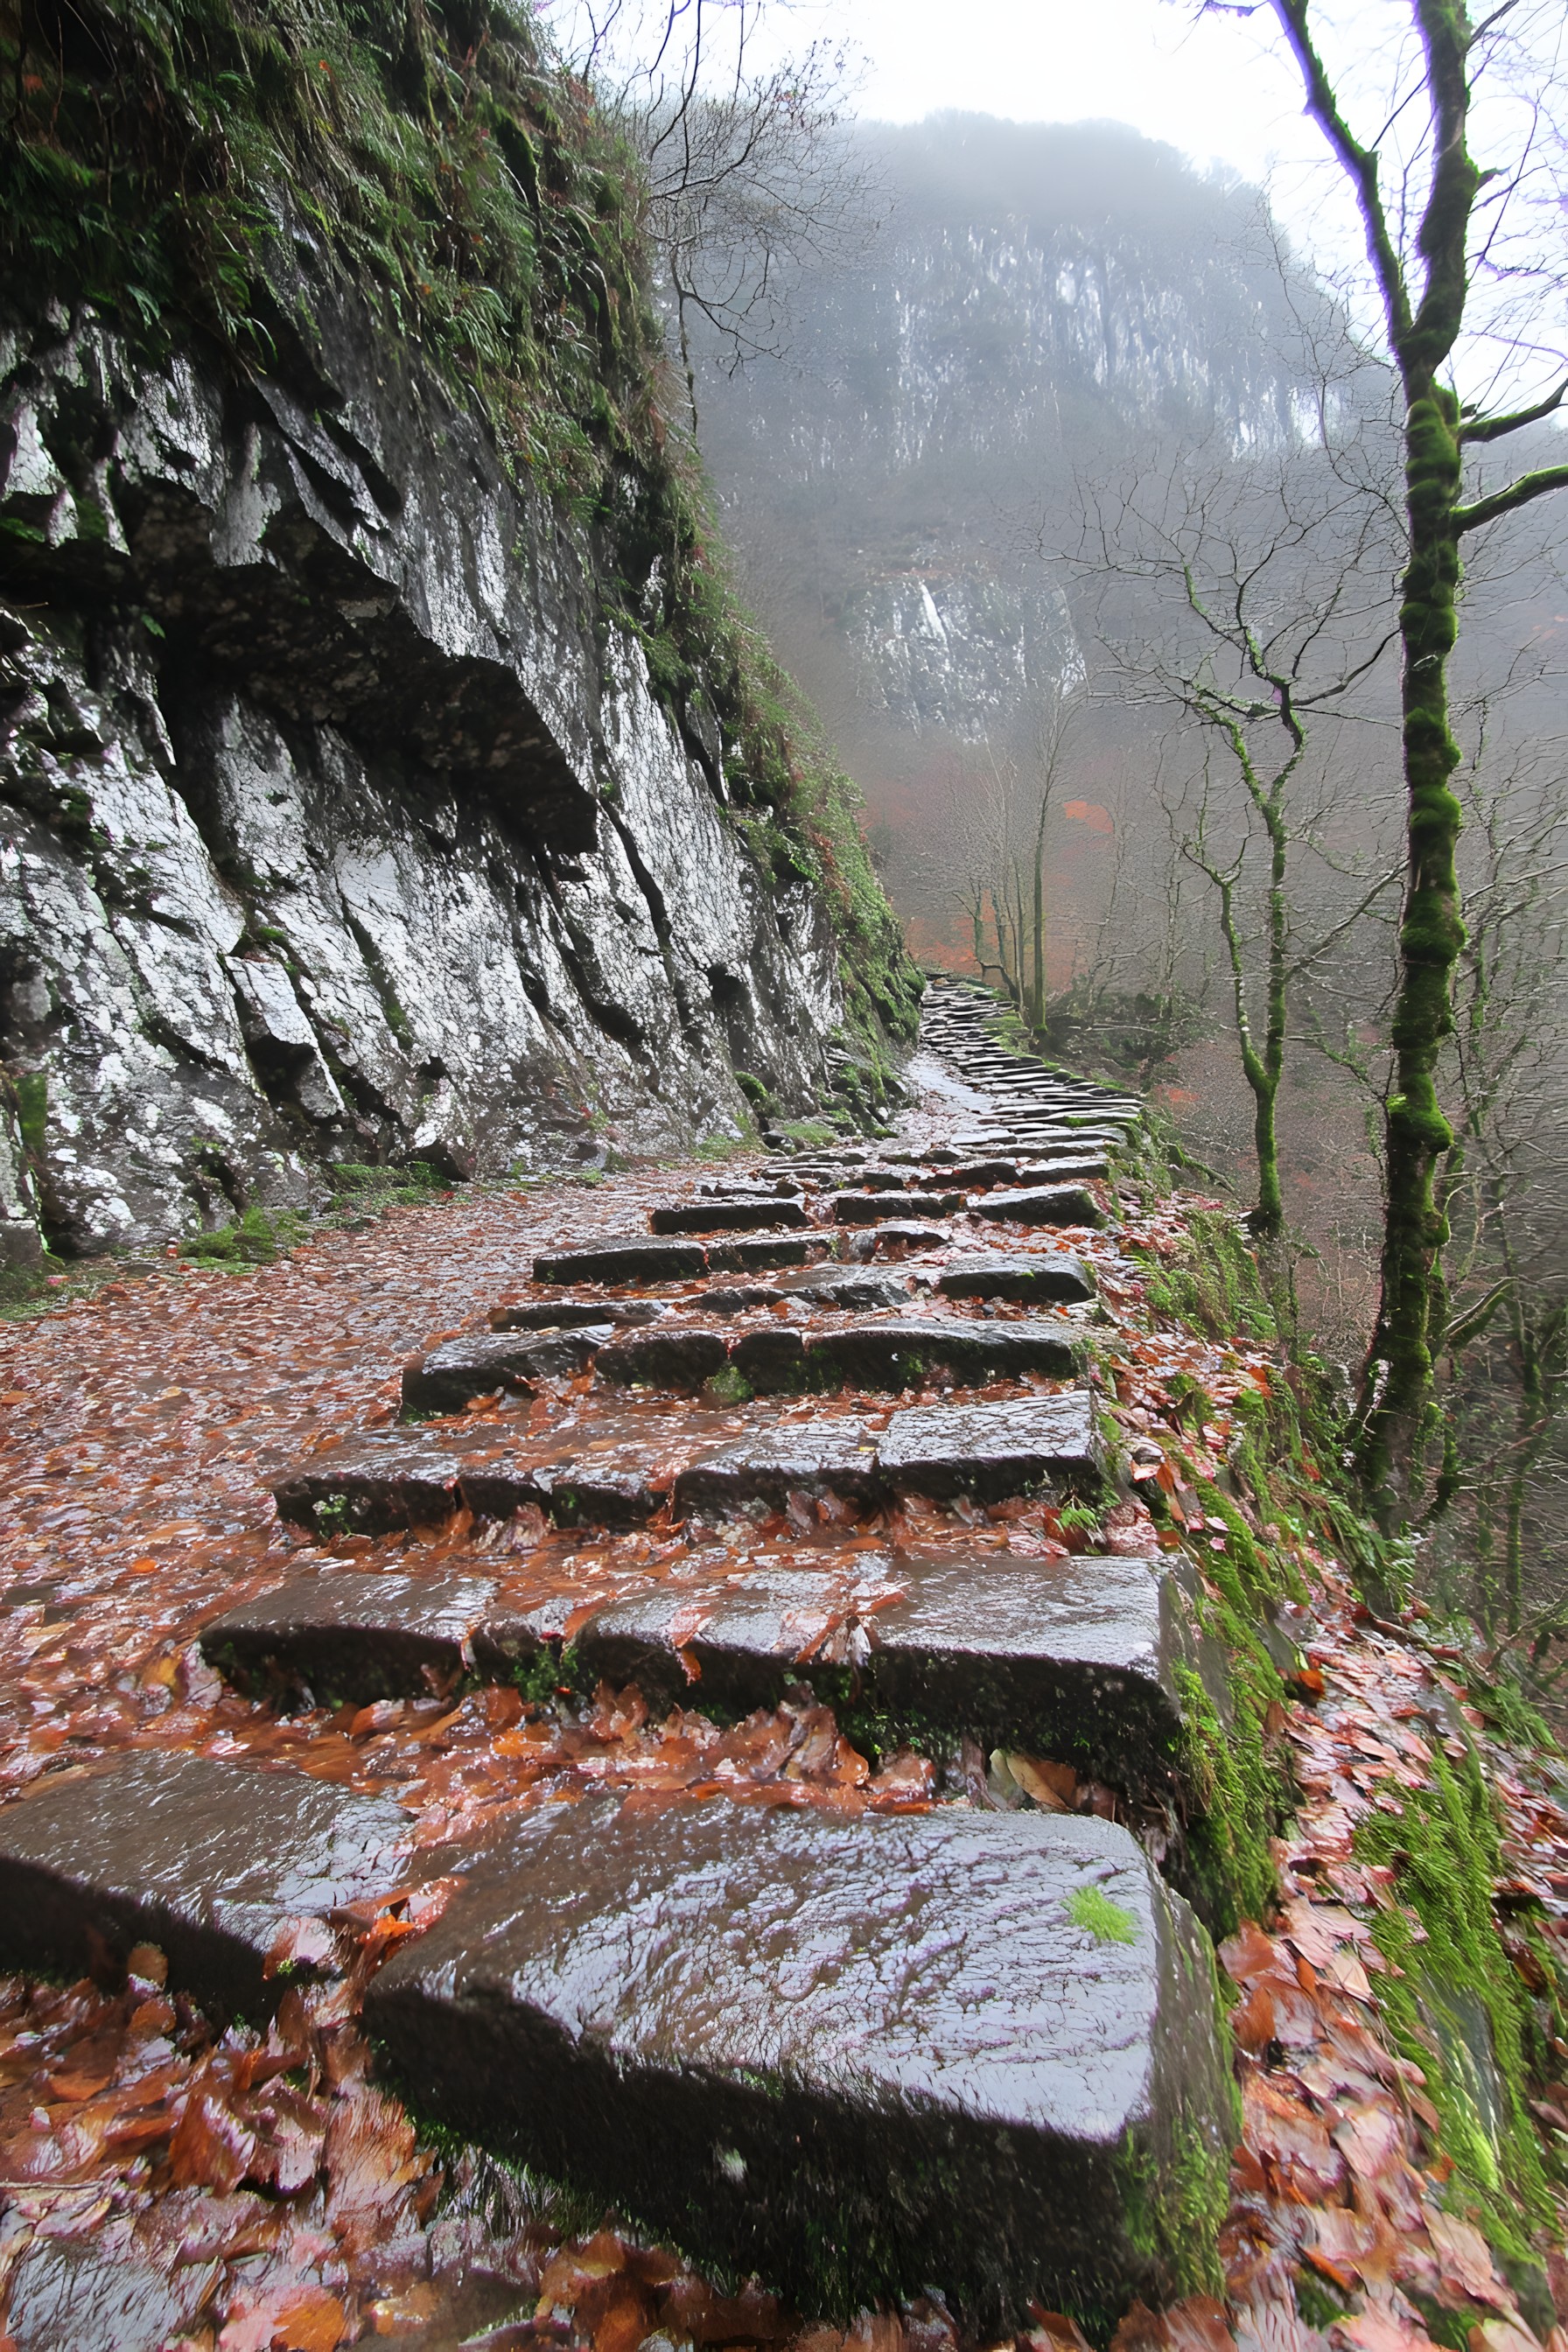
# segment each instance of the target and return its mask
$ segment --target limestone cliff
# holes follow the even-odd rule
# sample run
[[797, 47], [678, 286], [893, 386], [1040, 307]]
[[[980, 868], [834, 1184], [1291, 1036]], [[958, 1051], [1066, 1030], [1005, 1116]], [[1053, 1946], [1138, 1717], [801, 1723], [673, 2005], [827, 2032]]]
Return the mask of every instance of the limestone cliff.
[[[175, 1237], [249, 1204], [310, 1206], [326, 1197], [323, 1162], [417, 1160], [462, 1176], [557, 1163], [601, 1139], [647, 1150], [741, 1129], [746, 1073], [786, 1108], [821, 1100], [856, 978], [827, 839], [760, 782], [757, 741], [721, 627], [697, 644], [672, 607], [692, 546], [655, 441], [640, 451], [591, 414], [574, 483], [526, 465], [528, 413], [443, 365], [350, 270], [320, 214], [287, 193], [252, 276], [248, 337], [220, 338], [174, 299], [150, 338], [129, 303], [83, 299], [62, 262], [0, 337], [0, 1054], [10, 1080], [0, 1128], [0, 1250], [25, 1263], [41, 1226], [58, 1248], [81, 1252]], [[616, 351], [619, 407], [650, 409], [653, 361]], [[613, 405], [579, 370], [578, 409]], [[773, 729], [774, 759], [801, 771]]]

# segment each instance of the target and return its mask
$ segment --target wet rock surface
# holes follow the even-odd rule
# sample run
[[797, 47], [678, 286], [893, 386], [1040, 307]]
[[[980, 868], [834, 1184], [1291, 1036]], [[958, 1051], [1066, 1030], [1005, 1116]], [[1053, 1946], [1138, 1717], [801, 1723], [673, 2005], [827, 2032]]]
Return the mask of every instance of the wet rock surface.
[[895, 1414], [878, 1444], [878, 1458], [882, 1473], [895, 1487], [937, 1496], [967, 1495], [993, 1501], [1049, 1483], [1092, 1492], [1100, 1485], [1103, 1465], [1089, 1395], [1080, 1392], [1023, 1402], [917, 1408]]
[[476, 1335], [449, 1341], [404, 1370], [401, 1396], [406, 1412], [436, 1413], [460, 1411], [472, 1399], [492, 1392], [531, 1395], [542, 1381], [572, 1377], [594, 1360], [597, 1351], [614, 1338], [615, 1325], [605, 1322], [539, 1336]]
[[980, 1255], [967, 1256], [942, 1269], [935, 1285], [940, 1293], [952, 1298], [1001, 1298], [1023, 1302], [1084, 1303], [1095, 1295], [1092, 1277], [1081, 1260], [1063, 1252], [1034, 1255]]
[[[1036, 2294], [1055, 2304], [1162, 2286], [1170, 2252], [1134, 2244], [1121, 2196], [1128, 2163], [1168, 2161], [1176, 2126], [1218, 2158], [1229, 2127], [1209, 1973], [1194, 1924], [1126, 1832], [1109, 1823], [945, 1812], [843, 1822], [819, 1812], [678, 1804], [639, 1811], [595, 1804], [525, 1820], [475, 1862], [440, 1923], [374, 1980], [366, 2011], [395, 2079], [426, 2112], [500, 2142], [548, 2174], [582, 2180], [707, 2254], [774, 2279], [810, 2306], [841, 2275], [888, 2294], [938, 2277], [964, 2318], [983, 2324]], [[1122, 1926], [1112, 1941], [1077, 1923], [1089, 1889]]]
[[1080, 1185], [1052, 1185], [993, 1192], [983, 1196], [977, 1203], [977, 1213], [986, 1220], [1037, 1226], [1047, 1225], [1099, 1227], [1105, 1223], [1104, 1214], [1093, 1195]]
[[568, 1165], [604, 1148], [683, 1150], [701, 1133], [740, 1137], [747, 1116], [737, 1066], [798, 1110], [822, 1099], [842, 1003], [831, 924], [805, 882], [781, 888], [726, 812], [721, 765], [680, 729], [652, 688], [639, 641], [615, 619], [596, 544], [548, 495], [521, 492], [473, 413], [457, 411], [436, 372], [394, 359], [368, 308], [311, 268], [302, 242], [298, 310], [314, 349], [290, 335], [278, 373], [237, 380], [194, 348], [154, 365], [85, 310], [0, 348], [0, 510], [16, 559], [5, 646], [7, 856], [0, 871], [5, 1057], [43, 1088], [37, 1198], [0, 1182], [0, 1241], [13, 1256], [38, 1224], [76, 1252], [181, 1238], [247, 1205], [309, 1208], [327, 1198], [324, 1163], [420, 1160], [450, 1176]]
[[284, 1988], [268, 1971], [293, 1925], [395, 1885], [408, 1864], [407, 1821], [389, 1800], [357, 1795], [292, 1772], [270, 1772], [194, 1756], [148, 1754], [38, 1791], [0, 1812], [0, 1940], [10, 1966], [82, 1975], [147, 1943], [162, 1948], [177, 1980], [221, 2012], [264, 2013]]

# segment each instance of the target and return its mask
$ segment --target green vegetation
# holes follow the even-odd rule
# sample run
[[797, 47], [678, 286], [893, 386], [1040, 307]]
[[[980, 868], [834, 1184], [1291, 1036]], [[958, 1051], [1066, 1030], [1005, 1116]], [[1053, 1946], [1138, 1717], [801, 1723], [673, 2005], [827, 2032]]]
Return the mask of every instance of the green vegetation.
[[1138, 1940], [1139, 1931], [1135, 1917], [1096, 1885], [1075, 1889], [1066, 1899], [1064, 1906], [1071, 1922], [1101, 1944], [1132, 1945]]
[[303, 1237], [308, 1221], [289, 1211], [267, 1211], [254, 1203], [233, 1223], [193, 1235], [180, 1245], [180, 1256], [216, 1265], [268, 1263], [277, 1258], [280, 1251], [293, 1247]]
[[[237, 372], [317, 376], [314, 274], [328, 273], [371, 307], [392, 368], [434, 367], [460, 406], [483, 415], [519, 484], [543, 489], [594, 531], [611, 611], [642, 642], [654, 688], [683, 726], [690, 696], [704, 693], [719, 717], [731, 816], [781, 887], [804, 881], [821, 890], [840, 942], [849, 1019], [873, 1060], [881, 1055], [881, 1026], [911, 1035], [921, 985], [865, 849], [856, 790], [829, 756], [811, 715], [732, 594], [693, 451], [660, 411], [663, 335], [649, 297], [637, 162], [596, 114], [589, 93], [542, 58], [529, 17], [508, 0], [89, 0], [63, 14], [0, 0], [0, 266], [10, 307], [35, 319], [53, 301], [97, 304], [153, 360], [194, 339], [226, 354]], [[659, 612], [647, 615], [647, 583], [659, 564]], [[402, 1010], [382, 987], [395, 1031]]]
[[1521, 1978], [1504, 1951], [1493, 1921], [1493, 1888], [1503, 1872], [1493, 1811], [1482, 1772], [1473, 1754], [1454, 1765], [1435, 1749], [1427, 1785], [1405, 1791], [1399, 1811], [1371, 1813], [1355, 1834], [1359, 1858], [1394, 1868], [1399, 1905], [1377, 1911], [1373, 1937], [1392, 1972], [1379, 1979], [1379, 2004], [1403, 2053], [1420, 2066], [1442, 2123], [1440, 2144], [1465, 2191], [1450, 2201], [1472, 2203], [1489, 2239], [1515, 2258], [1530, 2259], [1530, 2230], [1553, 2221], [1553, 2206], [1525, 2095], [1535, 2028]]

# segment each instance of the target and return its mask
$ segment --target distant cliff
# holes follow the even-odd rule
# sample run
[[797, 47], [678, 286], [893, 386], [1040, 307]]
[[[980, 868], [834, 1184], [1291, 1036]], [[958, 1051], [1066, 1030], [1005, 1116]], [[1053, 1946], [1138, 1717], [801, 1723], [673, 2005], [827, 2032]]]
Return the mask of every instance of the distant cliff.
[[804, 743], [783, 682], [730, 608], [702, 514], [658, 417], [658, 333], [646, 305], [624, 172], [512, 25], [436, 12], [314, 28], [203, 3], [158, 43], [127, 8], [33, 20], [10, 45], [27, 99], [7, 150], [0, 398], [0, 1251], [22, 1263], [47, 1239], [78, 1253], [177, 1237], [259, 1205], [308, 1207], [326, 1198], [325, 1162], [417, 1160], [451, 1175], [555, 1164], [602, 1141], [657, 1150], [740, 1129], [756, 1097], [795, 1111], [825, 1097], [847, 1053], [875, 1092], [884, 1037], [908, 1024], [916, 985], [868, 866], [842, 780]]
[[851, 261], [808, 268], [790, 294], [788, 352], [732, 373], [714, 363], [701, 385], [704, 446], [756, 600], [808, 688], [855, 717], [868, 773], [932, 731], [971, 740], [1005, 730], [1032, 689], [1072, 676], [1082, 661], [1051, 549], [1069, 529], [1074, 480], [1113, 471], [1161, 435], [1239, 448], [1284, 440], [1296, 429], [1299, 390], [1285, 359], [1321, 297], [1286, 279], [1257, 191], [1205, 179], [1173, 152], [1117, 124], [1018, 123], [952, 113], [905, 129], [867, 124], [849, 135], [877, 196], [878, 225]]

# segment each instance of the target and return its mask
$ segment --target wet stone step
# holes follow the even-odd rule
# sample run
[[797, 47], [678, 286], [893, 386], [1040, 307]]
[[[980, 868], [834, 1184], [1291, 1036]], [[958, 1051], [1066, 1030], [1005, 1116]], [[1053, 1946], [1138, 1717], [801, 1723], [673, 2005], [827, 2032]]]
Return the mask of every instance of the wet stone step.
[[806, 1227], [811, 1222], [801, 1196], [786, 1198], [770, 1196], [764, 1200], [709, 1200], [657, 1208], [649, 1212], [649, 1228], [655, 1235], [681, 1235]]
[[[844, 1192], [832, 1195], [828, 1203], [835, 1222], [842, 1225], [872, 1226], [887, 1221], [889, 1199], [898, 1197], [885, 1191], [869, 1192]], [[942, 1217], [957, 1213], [964, 1205], [964, 1194], [956, 1191], [938, 1193], [934, 1197], [922, 1193], [915, 1196], [922, 1212]]]
[[1106, 1218], [1090, 1192], [1077, 1184], [1047, 1187], [994, 1192], [982, 1196], [975, 1203], [975, 1213], [984, 1220], [1037, 1226], [1049, 1225], [1102, 1227]]
[[879, 1470], [893, 1488], [946, 1500], [963, 1495], [989, 1503], [1050, 1486], [1092, 1495], [1103, 1483], [1104, 1455], [1095, 1431], [1091, 1399], [1079, 1390], [1053, 1397], [991, 1404], [914, 1407], [894, 1414], [878, 1444]]
[[730, 1368], [760, 1393], [858, 1387], [898, 1391], [942, 1374], [968, 1387], [1030, 1374], [1060, 1380], [1082, 1370], [1082, 1342], [1056, 1324], [1040, 1327], [1026, 1321], [999, 1324], [947, 1318], [867, 1323], [819, 1334], [774, 1324], [731, 1339], [720, 1331], [695, 1328], [635, 1336], [602, 1349], [595, 1361], [599, 1377], [612, 1384], [694, 1391]]
[[521, 1395], [533, 1395], [541, 1380], [567, 1380], [583, 1371], [615, 1336], [616, 1327], [607, 1321], [566, 1331], [468, 1334], [448, 1341], [404, 1368], [401, 1382], [403, 1409], [409, 1412], [447, 1413], [461, 1411], [471, 1399], [499, 1391]]
[[666, 1302], [569, 1298], [552, 1301], [516, 1303], [492, 1309], [488, 1318], [492, 1331], [575, 1329], [597, 1326], [616, 1328], [647, 1325], [670, 1311]]
[[802, 1234], [766, 1233], [709, 1244], [697, 1240], [653, 1236], [621, 1236], [535, 1256], [532, 1279], [543, 1285], [585, 1283], [626, 1284], [692, 1281], [710, 1272], [736, 1272], [805, 1265], [826, 1255], [826, 1240]]
[[1182, 1719], [1176, 1670], [1196, 1660], [1190, 1604], [1176, 1570], [1163, 1559], [1093, 1556], [1052, 1562], [866, 1554], [817, 1571], [766, 1562], [710, 1595], [666, 1583], [602, 1607], [574, 1637], [582, 1673], [618, 1685], [634, 1681], [659, 1706], [718, 1704], [744, 1712], [804, 1684], [829, 1704], [868, 1708], [896, 1727], [970, 1735], [981, 1743], [1071, 1763], [1079, 1773], [1140, 1798], [1158, 1793], [1192, 1797], [1182, 1785]]
[[494, 1657], [485, 1629], [498, 1614], [494, 1580], [473, 1577], [446, 1578], [336, 1570], [292, 1579], [279, 1590], [242, 1603], [204, 1627], [200, 1639], [203, 1656], [213, 1669], [247, 1692], [296, 1695], [307, 1691], [321, 1704], [425, 1696]]
[[846, 1559], [832, 1551], [763, 1561], [706, 1586], [667, 1579], [581, 1616], [576, 1601], [509, 1607], [493, 1580], [425, 1578], [341, 1569], [294, 1578], [278, 1591], [244, 1603], [204, 1629], [203, 1656], [231, 1683], [258, 1696], [335, 1704], [428, 1695], [467, 1674], [500, 1681], [563, 1644], [563, 1610], [573, 1609], [572, 1647], [579, 1683], [637, 1684], [656, 1706], [714, 1705], [746, 1712], [805, 1684], [830, 1705], [870, 1708], [897, 1737], [906, 1727], [924, 1740], [934, 1730], [1061, 1761], [1135, 1798], [1173, 1793], [1190, 1805], [1193, 1792], [1181, 1785], [1182, 1728], [1176, 1669], [1199, 1660], [1182, 1569], [1163, 1559], [1085, 1556], [1058, 1561], [865, 1552]]
[[979, 1813], [962, 1808], [858, 1817], [713, 1801], [622, 1807], [603, 1797], [520, 1816], [473, 1857], [444, 1916], [377, 1974], [366, 1998], [366, 2022], [393, 2081], [416, 2109], [625, 2210], [699, 2256], [763, 2278], [807, 2309], [867, 2303], [940, 2281], [965, 2325], [994, 2329], [1029, 2304], [1120, 2308], [1134, 2292], [1155, 2302], [1172, 2287], [1184, 2228], [1181, 2183], [1223, 2168], [1231, 2132], [1208, 1955], [1197, 1926], [1123, 1829], [1096, 1820]]
[[462, 1507], [487, 1519], [504, 1519], [531, 1504], [563, 1526], [637, 1527], [669, 1504], [675, 1517], [726, 1518], [754, 1507], [782, 1511], [791, 1493], [837, 1496], [859, 1509], [876, 1509], [899, 1492], [998, 1500], [1055, 1486], [1074, 1493], [1098, 1491], [1103, 1467], [1087, 1391], [1074, 1391], [1001, 1403], [909, 1409], [893, 1413], [879, 1440], [847, 1415], [781, 1424], [714, 1447], [682, 1414], [647, 1417], [622, 1441], [560, 1452], [477, 1438], [467, 1449], [409, 1433], [332, 1448], [286, 1475], [273, 1489], [280, 1517], [321, 1537], [438, 1526]]
[[861, 1233], [854, 1245], [858, 1251], [863, 1249], [869, 1255], [927, 1249], [946, 1244], [952, 1237], [946, 1227], [913, 1219], [890, 1219]]
[[406, 1877], [409, 1852], [408, 1819], [392, 1800], [356, 1794], [303, 1775], [188, 1755], [142, 1752], [65, 1781], [46, 1780], [0, 1812], [0, 1951], [10, 1967], [72, 1979], [93, 1971], [104, 1955], [119, 1964], [136, 1943], [157, 1944], [169, 1960], [171, 1982], [223, 2013], [256, 2016], [271, 2009], [287, 1980], [266, 1967], [297, 1921], [321, 1918], [348, 1903], [390, 1891]]
[[952, 1298], [1005, 1299], [1010, 1301], [1068, 1304], [1087, 1302], [1096, 1295], [1093, 1276], [1082, 1260], [1066, 1252], [1043, 1252], [1037, 1254], [986, 1254], [952, 1260], [936, 1277], [936, 1289]]
[[772, 1512], [784, 1509], [792, 1494], [836, 1497], [864, 1508], [875, 1508], [890, 1499], [891, 1490], [880, 1471], [876, 1439], [857, 1421], [838, 1419], [784, 1427], [701, 1454], [676, 1473], [671, 1506], [676, 1518], [723, 1519], [758, 1505]]

